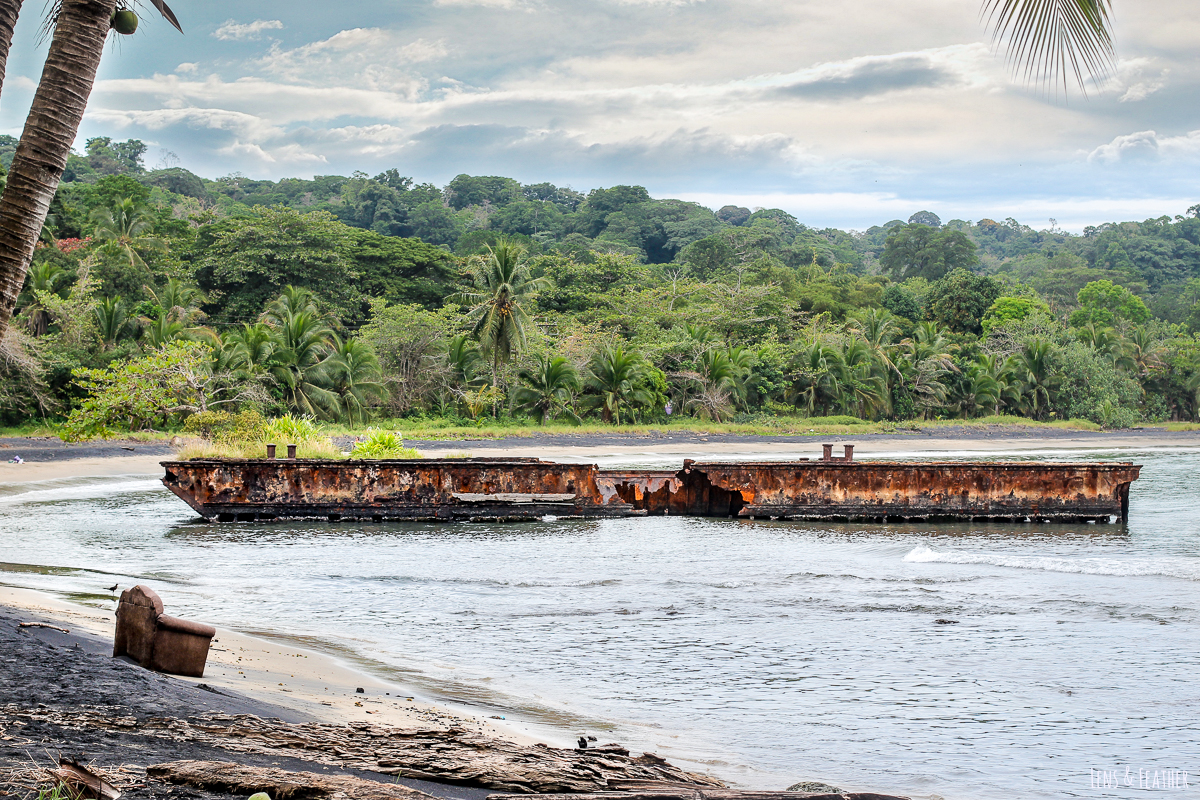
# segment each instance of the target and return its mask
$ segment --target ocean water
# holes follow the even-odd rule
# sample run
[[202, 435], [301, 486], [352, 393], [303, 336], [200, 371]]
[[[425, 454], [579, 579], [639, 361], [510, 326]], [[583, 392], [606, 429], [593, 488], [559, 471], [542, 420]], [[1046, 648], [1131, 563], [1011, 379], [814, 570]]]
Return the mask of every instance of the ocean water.
[[[513, 524], [205, 524], [151, 475], [0, 485], [0, 583], [49, 591], [110, 608], [103, 586], [147, 582], [163, 595], [172, 614], [318, 647], [407, 685], [425, 698], [533, 720], [567, 745], [581, 733], [643, 749], [742, 786], [779, 789], [799, 780], [820, 779], [845, 787], [951, 799], [1143, 797], [1165, 773], [1187, 770], [1189, 789], [1160, 789], [1169, 796], [1200, 796], [1200, 450], [1052, 454], [1143, 463], [1142, 478], [1132, 486], [1129, 525], [969, 524], [841, 524], [664, 518]], [[608, 463], [655, 464], [653, 456], [616, 455]]]

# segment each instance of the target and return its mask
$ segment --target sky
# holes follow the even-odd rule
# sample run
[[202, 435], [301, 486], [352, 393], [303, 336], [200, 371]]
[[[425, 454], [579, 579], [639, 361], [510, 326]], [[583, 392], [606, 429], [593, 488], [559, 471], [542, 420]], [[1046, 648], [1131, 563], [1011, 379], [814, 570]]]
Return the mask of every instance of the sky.
[[[209, 178], [235, 173], [271, 179], [396, 169], [418, 181], [443, 185], [458, 173], [511, 176], [525, 183], [548, 181], [583, 191], [620, 184], [643, 184], [653, 196], [787, 210], [807, 225], [858, 230], [927, 209], [946, 219], [1015, 218], [1034, 227], [1080, 231], [1087, 225], [1181, 214], [1200, 201], [1200, 22], [1185, 0], [1114, 3], [1118, 64], [1105, 85], [1058, 95], [1014, 78], [980, 18], [978, 4], [959, 0], [847, 0], [818, 3], [804, 0], [342, 0], [336, 3], [170, 0], [186, 34], [145, 13], [137, 34], [111, 38], [76, 146], [95, 135], [147, 142], [146, 166], [181, 166]], [[0, 105], [0, 132], [19, 136], [45, 55], [36, 43], [40, 4], [27, 2], [17, 30]]]

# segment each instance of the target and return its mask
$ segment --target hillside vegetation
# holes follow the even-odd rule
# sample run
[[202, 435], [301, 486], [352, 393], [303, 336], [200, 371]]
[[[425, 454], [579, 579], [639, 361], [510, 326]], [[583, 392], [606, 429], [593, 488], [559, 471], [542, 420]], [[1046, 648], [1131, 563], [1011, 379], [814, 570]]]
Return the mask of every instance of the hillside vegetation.
[[[1030, 228], [1014, 220], [943, 221], [926, 211], [859, 232], [811, 228], [779, 209], [706, 208], [687, 201], [651, 198], [641, 186], [616, 186], [581, 192], [547, 183], [525, 185], [506, 177], [460, 175], [444, 187], [416, 183], [398, 171], [260, 182], [236, 175], [210, 180], [176, 167], [145, 170], [143, 143], [99, 138], [69, 161], [19, 306], [18, 322], [0, 345], [0, 426], [43, 420], [71, 439], [142, 430], [178, 430], [193, 416], [236, 413], [412, 429], [542, 424], [639, 425], [685, 422], [795, 430], [804, 418], [842, 417], [879, 422], [1015, 416], [1040, 421], [1076, 419], [1114, 428], [1146, 421], [1196, 420], [1200, 406], [1200, 205], [1181, 216], [1102, 225], [1078, 235]], [[10, 162], [15, 141], [0, 136], [0, 165]]]

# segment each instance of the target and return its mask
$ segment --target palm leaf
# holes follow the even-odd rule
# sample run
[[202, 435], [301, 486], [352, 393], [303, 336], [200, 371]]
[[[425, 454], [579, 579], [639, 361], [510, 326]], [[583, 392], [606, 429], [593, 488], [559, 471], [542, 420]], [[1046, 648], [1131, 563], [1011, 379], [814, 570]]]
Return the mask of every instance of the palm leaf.
[[161, 0], [150, 0], [151, 3], [167, 21], [181, 33], [183, 33], [182, 28], [174, 13], [166, 3]]
[[993, 41], [1007, 40], [1008, 58], [1015, 72], [1022, 72], [1025, 80], [1047, 86], [1061, 82], [1065, 91], [1068, 85], [1069, 75], [1073, 75], [1081, 90], [1085, 90], [1085, 78], [1101, 83], [1110, 73], [1115, 59], [1110, 20], [1111, 0], [985, 0], [982, 11], [993, 30]]

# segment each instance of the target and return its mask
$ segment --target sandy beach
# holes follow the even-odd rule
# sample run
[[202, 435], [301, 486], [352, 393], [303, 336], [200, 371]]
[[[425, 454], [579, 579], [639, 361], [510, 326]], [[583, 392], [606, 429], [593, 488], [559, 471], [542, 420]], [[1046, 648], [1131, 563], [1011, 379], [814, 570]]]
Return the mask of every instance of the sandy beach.
[[[179, 681], [237, 693], [295, 712], [297, 717], [340, 723], [364, 720], [377, 724], [411, 728], [467, 727], [488, 735], [524, 743], [546, 740], [513, 723], [468, 715], [432, 704], [416, 701], [404, 688], [355, 669], [327, 655], [263, 638], [220, 629], [211, 645], [204, 678], [175, 677]], [[113, 639], [115, 623], [114, 612], [66, 602], [40, 592], [0, 586], [0, 605], [42, 618], [51, 619], [69, 629], [85, 632], [109, 643]], [[554, 745], [570, 745], [570, 736], [566, 732]], [[163, 600], [169, 612], [169, 596]]]

